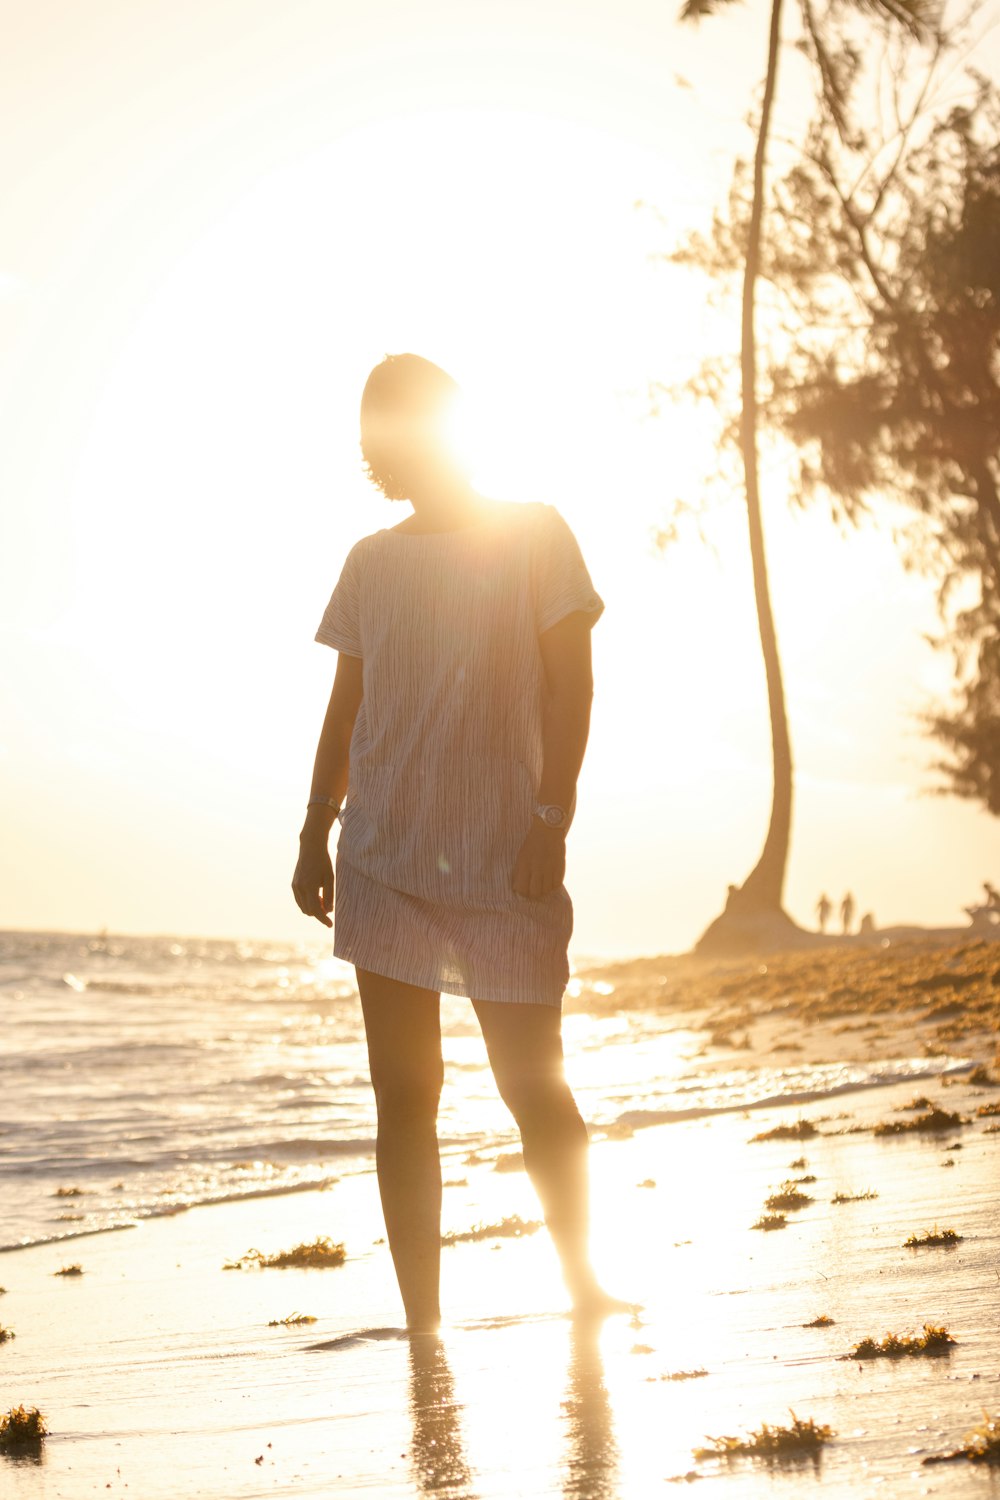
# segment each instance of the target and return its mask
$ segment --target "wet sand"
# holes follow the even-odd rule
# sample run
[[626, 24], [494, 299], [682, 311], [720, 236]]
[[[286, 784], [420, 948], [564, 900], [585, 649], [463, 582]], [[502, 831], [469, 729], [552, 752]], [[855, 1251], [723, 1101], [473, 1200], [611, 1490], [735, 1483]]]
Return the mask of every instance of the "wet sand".
[[[1000, 1131], [1000, 1091], [963, 1073], [824, 1100], [655, 1126], [593, 1143], [595, 1257], [610, 1289], [644, 1304], [642, 1312], [587, 1329], [573, 1326], [547, 1235], [473, 1241], [443, 1250], [445, 1326], [441, 1339], [410, 1342], [391, 1331], [400, 1317], [373, 1174], [344, 1178], [326, 1191], [191, 1210], [125, 1231], [0, 1255], [0, 1321], [17, 1335], [0, 1349], [0, 1406], [39, 1405], [52, 1429], [38, 1457], [0, 1457], [0, 1490], [12, 1500], [123, 1493], [144, 1497], [296, 1495], [649, 1497], [695, 1483], [698, 1493], [737, 1497], [822, 1488], [826, 1496], [1000, 1496], [1000, 1472], [966, 1464], [922, 1468], [921, 1458], [954, 1447], [984, 1411], [1000, 1412]], [[755, 965], [678, 970], [656, 992], [665, 1023], [700, 1026], [707, 1069], [725, 1070], [801, 1047], [803, 1058], [941, 1055], [992, 1063], [1000, 949], [861, 955], [857, 967], [836, 951]], [[445, 1231], [539, 1213], [525, 1174], [455, 1157], [446, 1162]], [[705, 1438], [789, 1421], [789, 1410], [836, 1429], [818, 1464], [693, 1460]], [[344, 1241], [349, 1258], [341, 1269], [224, 1271], [222, 1264], [255, 1246], [269, 1253], [322, 1234]], [[924, 1323], [945, 1324], [957, 1342], [945, 1357], [861, 1362], [842, 1358], [862, 1337], [919, 1332]], [[927, 1109], [905, 1110], [916, 1094], [965, 1121], [943, 1132], [874, 1135], [877, 1122], [909, 1122]], [[783, 1230], [754, 1230], [768, 1196], [792, 1177], [813, 1201], [789, 1213]], [[904, 1249], [904, 1241], [937, 1225], [963, 1236], [955, 1248]], [[756, 1143], [750, 1137], [803, 1119], [817, 1133]], [[653, 994], [654, 962], [630, 970], [635, 996]], [[266, 1325], [300, 1312], [317, 1322], [289, 1328]], [[62, 1264], [79, 1261], [82, 1277], [53, 1277]]]

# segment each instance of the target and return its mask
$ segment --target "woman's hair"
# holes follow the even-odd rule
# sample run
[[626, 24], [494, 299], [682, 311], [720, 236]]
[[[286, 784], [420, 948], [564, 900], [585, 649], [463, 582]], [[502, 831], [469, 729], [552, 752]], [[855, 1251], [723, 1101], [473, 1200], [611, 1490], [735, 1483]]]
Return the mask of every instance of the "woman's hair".
[[365, 471], [373, 483], [391, 500], [406, 498], [413, 460], [443, 451], [443, 422], [460, 388], [450, 375], [434, 363], [412, 353], [388, 355], [368, 376], [361, 402], [361, 446]]

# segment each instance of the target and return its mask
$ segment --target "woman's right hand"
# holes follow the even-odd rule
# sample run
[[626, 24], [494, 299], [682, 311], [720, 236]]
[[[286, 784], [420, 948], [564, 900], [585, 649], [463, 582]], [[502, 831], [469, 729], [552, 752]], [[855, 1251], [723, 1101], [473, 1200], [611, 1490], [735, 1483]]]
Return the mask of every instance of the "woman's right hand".
[[300, 840], [300, 851], [292, 881], [292, 888], [297, 906], [305, 915], [314, 917], [328, 928], [333, 925], [329, 915], [333, 908], [334, 892], [334, 871], [325, 836], [321, 840], [305, 833]]

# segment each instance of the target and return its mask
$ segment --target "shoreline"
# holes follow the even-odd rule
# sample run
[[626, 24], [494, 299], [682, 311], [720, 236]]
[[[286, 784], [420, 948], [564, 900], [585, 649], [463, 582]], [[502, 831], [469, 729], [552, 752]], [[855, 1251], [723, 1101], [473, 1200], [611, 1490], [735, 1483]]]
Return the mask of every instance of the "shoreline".
[[[817, 1134], [804, 1140], [750, 1141], [768, 1123], [794, 1127], [801, 1115], [791, 1106], [652, 1129], [593, 1146], [596, 1258], [612, 1288], [644, 1302], [638, 1319], [614, 1318], [588, 1339], [566, 1317], [567, 1302], [545, 1234], [448, 1247], [442, 1254], [446, 1317], [438, 1363], [421, 1377], [406, 1340], [391, 1336], [400, 1317], [372, 1174], [359, 1174], [323, 1192], [220, 1205], [138, 1225], [135, 1234], [92, 1237], [78, 1279], [52, 1281], [59, 1257], [51, 1245], [26, 1247], [4, 1258], [0, 1316], [18, 1335], [0, 1354], [10, 1399], [41, 1407], [52, 1429], [40, 1459], [52, 1494], [74, 1497], [108, 1485], [147, 1496], [292, 1494], [372, 1494], [409, 1497], [437, 1492], [410, 1463], [446, 1381], [470, 1479], [462, 1494], [495, 1493], [501, 1462], [484, 1408], [504, 1430], [523, 1417], [523, 1396], [507, 1384], [513, 1370], [541, 1406], [520, 1439], [531, 1459], [519, 1493], [562, 1495], [567, 1463], [549, 1451], [568, 1443], [574, 1417], [589, 1401], [586, 1440], [606, 1494], [644, 1497], [650, 1484], [690, 1473], [733, 1488], [732, 1466], [692, 1462], [691, 1451], [707, 1434], [738, 1431], [796, 1414], [831, 1423], [839, 1435], [822, 1461], [827, 1493], [856, 1495], [877, 1476], [881, 1494], [982, 1494], [981, 1476], [952, 1467], [928, 1491], [919, 1458], [958, 1442], [984, 1406], [1000, 1403], [1000, 1344], [993, 1314], [997, 1236], [993, 1198], [998, 1144], [979, 1123], [935, 1140], [914, 1135], [880, 1140], [845, 1128], [892, 1116], [913, 1088], [902, 1082], [863, 1099], [848, 1122], [811, 1112]], [[445, 1229], [535, 1211], [524, 1173], [496, 1174], [482, 1163], [445, 1192]], [[947, 1360], [858, 1366], [842, 1356], [860, 1337], [918, 1330], [924, 1321], [947, 1323], [959, 1342]], [[340, 1270], [222, 1271], [223, 1262], [257, 1244], [268, 1252], [322, 1232], [347, 1240], [348, 1261]], [[805, 1156], [811, 1201], [780, 1234], [755, 1234], [751, 1227], [766, 1195]], [[975, 1121], [975, 1106], [1000, 1096], [960, 1080], [935, 1086], [948, 1107]], [[932, 1219], [964, 1235], [953, 1250], [903, 1250], [905, 1234], [930, 1229]], [[0, 1458], [6, 1493], [16, 1500], [35, 1492], [37, 1469]], [[751, 1494], [764, 1477], [747, 1464], [735, 1492]], [[318, 1319], [300, 1328], [266, 1326], [296, 1312]], [[414, 1386], [426, 1375], [428, 1410], [414, 1410]], [[832, 1207], [835, 1192], [879, 1194]], [[829, 1329], [803, 1327], [821, 1313], [835, 1320]], [[650, 1454], [650, 1420], [660, 1448]]]
[[[328, 1186], [229, 1199], [138, 1221], [127, 1236], [112, 1229], [13, 1249], [0, 1256], [0, 1320], [16, 1337], [0, 1347], [3, 1405], [39, 1406], [51, 1429], [36, 1458], [0, 1456], [0, 1479], [10, 1500], [130, 1493], [146, 1500], [244, 1500], [265, 1495], [483, 1498], [522, 1492], [536, 1500], [645, 1500], [671, 1480], [747, 1500], [770, 1493], [776, 1477], [751, 1461], [694, 1460], [705, 1438], [788, 1422], [788, 1410], [836, 1430], [819, 1463], [784, 1468], [781, 1481], [845, 1500], [876, 1492], [893, 1500], [928, 1494], [980, 1500], [990, 1483], [981, 1466], [922, 1467], [922, 1459], [954, 1449], [986, 1410], [1000, 1411], [996, 1190], [1000, 1126], [993, 969], [966, 946], [863, 962], [792, 956], [768, 965], [705, 965], [656, 1008], [628, 1006], [629, 983], [615, 986], [619, 1003], [644, 1037], [691, 1030], [692, 1056], [710, 1084], [746, 1070], [926, 1059], [929, 1073], [804, 1100], [764, 1100], [696, 1117], [595, 1134], [591, 1149], [595, 1263], [609, 1289], [643, 1306], [589, 1330], [574, 1325], [547, 1234], [467, 1238], [476, 1225], [540, 1217], [525, 1172], [492, 1169], [509, 1138], [475, 1155], [459, 1147], [445, 1159], [443, 1231], [466, 1240], [441, 1250], [445, 1326], [438, 1341], [399, 1337], [400, 1310], [372, 1168], [342, 1175]], [[845, 1357], [861, 1339], [918, 1334], [925, 1323], [946, 1325], [957, 1342], [942, 1358], [860, 1362]], [[347, 1259], [338, 1269], [223, 1270], [253, 1248], [271, 1254], [325, 1234], [345, 1244]], [[790, 1179], [805, 1198], [776, 1233], [753, 1227]], [[906, 1240], [938, 1228], [961, 1236], [954, 1246], [907, 1249]], [[943, 1115], [941, 1132], [903, 1128], [933, 1108]], [[80, 1261], [82, 1276], [56, 1277], [64, 1260]], [[299, 1314], [317, 1321], [276, 1327]]]

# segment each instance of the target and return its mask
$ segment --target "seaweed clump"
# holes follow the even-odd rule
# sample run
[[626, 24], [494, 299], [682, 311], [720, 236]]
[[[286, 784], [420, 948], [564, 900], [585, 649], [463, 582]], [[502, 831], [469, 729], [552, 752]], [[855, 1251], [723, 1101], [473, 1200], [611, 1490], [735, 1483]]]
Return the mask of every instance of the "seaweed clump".
[[920, 1236], [912, 1233], [904, 1243], [904, 1248], [944, 1247], [956, 1246], [964, 1238], [951, 1228], [941, 1230], [935, 1225], [933, 1229]]
[[62, 1267], [52, 1274], [56, 1276], [67, 1277], [75, 1277], [84, 1275], [82, 1267], [79, 1263], [73, 1263]]
[[43, 1416], [37, 1408], [26, 1409], [23, 1404], [7, 1411], [0, 1419], [0, 1452], [7, 1453], [37, 1449], [48, 1430]]
[[329, 1237], [319, 1236], [314, 1242], [298, 1244], [290, 1250], [267, 1256], [257, 1249], [252, 1249], [236, 1260], [224, 1263], [223, 1270], [234, 1270], [276, 1268], [327, 1268], [342, 1266], [347, 1258], [344, 1244], [332, 1241]]
[[959, 1448], [944, 1454], [925, 1457], [922, 1462], [927, 1465], [964, 1460], [1000, 1466], [1000, 1417], [990, 1416], [984, 1409], [984, 1421], [968, 1434], [963, 1445]]
[[801, 1191], [794, 1183], [787, 1182], [776, 1192], [771, 1194], [765, 1201], [765, 1206], [768, 1210], [781, 1211], [800, 1209], [815, 1201], [813, 1197]]
[[15, 1335], [14, 1331], [10, 1328], [0, 1324], [0, 1345], [14, 1339]]
[[313, 1324], [318, 1320], [315, 1316], [295, 1312], [282, 1319], [269, 1320], [267, 1327], [290, 1327]]
[[874, 1135], [882, 1136], [913, 1132], [937, 1132], [950, 1131], [969, 1122], [960, 1115], [936, 1107], [924, 1113], [916, 1115], [911, 1119], [879, 1122], [874, 1128]]
[[844, 1358], [862, 1360], [881, 1358], [894, 1359], [911, 1356], [922, 1356], [935, 1357], [947, 1354], [957, 1342], [943, 1325], [925, 1324], [922, 1335], [911, 1336], [889, 1333], [880, 1341], [870, 1337], [861, 1340]]
[[473, 1243], [488, 1239], [509, 1238], [520, 1238], [537, 1232], [542, 1226], [541, 1221], [523, 1220], [516, 1214], [493, 1224], [478, 1224], [465, 1231], [453, 1231], [442, 1235], [442, 1245], [449, 1246], [461, 1243]]
[[853, 1202], [872, 1200], [878, 1197], [878, 1193], [873, 1190], [865, 1190], [865, 1191], [853, 1194], [838, 1192], [831, 1198], [831, 1203], [835, 1205], [840, 1205]]
[[783, 1229], [787, 1226], [787, 1217], [782, 1213], [764, 1213], [750, 1228], [760, 1230], [767, 1232]]
[[834, 1325], [835, 1320], [828, 1315], [821, 1314], [811, 1321], [802, 1325], [805, 1328], [824, 1328]]
[[798, 1418], [791, 1412], [792, 1421], [789, 1427], [763, 1425], [744, 1438], [725, 1436], [707, 1439], [708, 1446], [692, 1450], [696, 1461], [715, 1457], [729, 1459], [740, 1457], [761, 1458], [767, 1463], [817, 1455], [825, 1444], [836, 1434], [827, 1424], [818, 1424], [811, 1418], [804, 1420]]
[[796, 1140], [809, 1139], [819, 1134], [816, 1128], [809, 1120], [800, 1119], [792, 1124], [775, 1126], [770, 1130], [758, 1133], [750, 1138], [752, 1143], [776, 1140]]
[[493, 1170], [497, 1172], [515, 1172], [524, 1170], [523, 1152], [515, 1151], [502, 1152], [495, 1158]]

